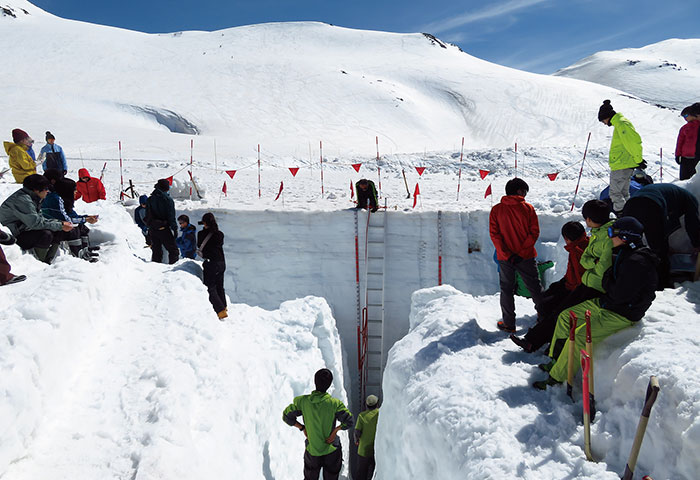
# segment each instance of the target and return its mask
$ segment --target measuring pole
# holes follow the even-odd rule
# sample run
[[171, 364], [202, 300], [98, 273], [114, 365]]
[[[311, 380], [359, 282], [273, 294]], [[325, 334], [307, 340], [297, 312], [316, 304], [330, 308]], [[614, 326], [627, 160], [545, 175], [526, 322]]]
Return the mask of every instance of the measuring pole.
[[122, 151], [121, 141], [119, 141], [119, 150], [120, 172], [120, 201], [122, 201], [124, 196], [123, 170]]
[[442, 223], [442, 211], [438, 211], [438, 285], [442, 285], [442, 244], [443, 240]]
[[661, 146], [660, 151], [660, 182], [663, 182], [663, 151]]
[[376, 145], [376, 151], [377, 153], [376, 157], [378, 172], [378, 195], [381, 199], [382, 196], [381, 177], [381, 169], [379, 164], [380, 158], [379, 154], [378, 141], [378, 136], [375, 137]]
[[459, 201], [459, 197], [461, 184], [462, 160], [463, 158], [464, 138], [465, 137], [462, 137], [462, 141], [460, 155], [459, 167], [458, 180], [457, 197], [457, 201]]
[[216, 139], [214, 139], [214, 150], [215, 168], [215, 174], [218, 173], [218, 167], [217, 154], [216, 143]]
[[261, 197], [261, 171], [260, 150], [260, 145], [259, 143], [257, 147], [258, 173], [258, 185], [259, 187], [258, 191], [259, 195], [259, 200]]
[[591, 132], [589, 132], [587, 141], [582, 161], [580, 170], [576, 187], [575, 192], [570, 211], [573, 211], [577, 194], [579, 187], [583, 169], [588, 148], [591, 135]]
[[322, 141], [320, 141], [320, 166], [321, 170], [320, 174], [321, 180], [321, 185], [322, 199], [324, 195], [324, 181], [323, 162], [322, 145]]
[[[189, 173], [191, 180], [193, 183], [193, 169], [192, 171], [193, 163], [193, 139], [191, 139], [190, 165], [189, 172]], [[192, 183], [191, 184], [189, 190], [189, 199], [192, 200]]]
[[517, 177], [518, 166], [517, 163], [517, 140], [515, 143], [514, 156], [515, 154], [515, 177]]

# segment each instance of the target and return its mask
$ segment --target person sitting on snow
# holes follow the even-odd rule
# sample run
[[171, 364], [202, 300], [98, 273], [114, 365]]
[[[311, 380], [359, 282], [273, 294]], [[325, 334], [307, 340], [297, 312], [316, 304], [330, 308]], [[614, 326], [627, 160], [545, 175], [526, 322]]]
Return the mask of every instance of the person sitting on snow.
[[500, 300], [502, 319], [496, 323], [498, 329], [511, 333], [515, 333], [516, 321], [514, 297], [516, 285], [516, 272], [518, 272], [530, 293], [538, 313], [543, 299], [541, 285], [536, 260], [537, 253], [534, 246], [539, 236], [539, 225], [537, 215], [533, 206], [524, 200], [530, 188], [525, 181], [517, 177], [508, 181], [505, 188], [506, 194], [497, 205], [492, 208], [489, 218], [489, 231], [491, 239], [496, 249], [499, 266]]
[[42, 175], [34, 174], [26, 177], [23, 182], [23, 187], [9, 196], [0, 206], [0, 223], [8, 227], [22, 250], [31, 250], [40, 261], [50, 264], [55, 256], [59, 244], [73, 229], [73, 224], [69, 221], [54, 219], [47, 219], [41, 214], [40, 207], [41, 202], [49, 193], [49, 181]]
[[[0, 286], [8, 285], [21, 282], [26, 279], [26, 275], [15, 275], [10, 273], [11, 267], [7, 260], [1, 246], [0, 249]], [[10, 234], [8, 234], [0, 230], [0, 245], [11, 245], [15, 243], [15, 238]]]
[[78, 173], [79, 175], [79, 181], [77, 182], [75, 199], [82, 199], [84, 202], [89, 203], [99, 200], [106, 200], [106, 192], [103, 183], [99, 178], [91, 177], [88, 170], [84, 168], [80, 168]]
[[146, 246], [150, 246], [151, 244], [150, 236], [146, 222], [146, 207], [148, 196], [146, 195], [141, 195], [139, 198], [139, 206], [135, 209], [134, 214], [134, 218], [135, 222], [141, 230], [146, 242]]
[[[606, 271], [603, 282], [605, 293], [599, 298], [583, 302], [571, 308], [578, 319], [584, 319], [586, 311], [590, 311], [592, 343], [597, 344], [609, 336], [625, 328], [632, 326], [642, 318], [655, 298], [655, 290], [658, 279], [656, 269], [658, 258], [648, 247], [644, 246], [642, 238], [643, 225], [633, 217], [621, 217], [610, 226], [607, 233], [613, 245], [613, 266]], [[575, 348], [577, 353], [585, 347], [586, 335], [586, 325], [584, 321], [578, 321], [575, 333], [575, 346], [570, 345], [569, 336], [569, 309], [560, 313], [552, 340], [553, 347], [557, 340], [565, 341], [560, 356], [542, 368], [550, 373], [547, 379], [533, 383], [534, 388], [544, 390], [548, 386], [562, 383], [566, 380], [568, 367], [568, 348]], [[573, 367], [575, 373], [580, 365], [577, 354]]]
[[96, 216], [82, 216], [77, 214], [73, 208], [76, 182], [70, 179], [64, 179], [57, 180], [55, 187], [55, 191], [49, 193], [42, 203], [41, 208], [42, 214], [49, 219], [55, 219], [69, 221], [75, 226], [72, 231], [66, 234], [64, 240], [67, 241], [70, 252], [77, 257], [93, 263], [97, 261], [97, 254], [93, 252], [99, 247], [90, 247], [89, 242], [89, 229], [84, 223], [95, 224], [99, 218]]
[[196, 227], [190, 223], [188, 216], [183, 214], [179, 216], [177, 220], [181, 230], [181, 234], [175, 241], [182, 257], [193, 259], [196, 257], [197, 244], [196, 233]]
[[363, 209], [370, 208], [372, 213], [376, 212], [378, 209], [378, 204], [377, 191], [374, 182], [366, 179], [361, 179], [356, 183], [357, 199], [357, 209]]
[[34, 141], [26, 132], [20, 129], [14, 129], [12, 132], [12, 142], [4, 142], [4, 148], [8, 156], [8, 162], [14, 176], [16, 183], [22, 183], [25, 178], [36, 173], [36, 165], [32, 148]]
[[562, 227], [561, 233], [565, 243], [564, 247], [568, 253], [567, 270], [565, 276], [558, 281], [551, 284], [548, 289], [543, 292], [543, 300], [537, 322], [527, 333], [523, 339], [511, 333], [510, 339], [528, 353], [535, 352], [551, 339], [555, 328], [557, 317], [561, 311], [572, 306], [600, 295], [598, 291], [581, 284], [581, 278], [585, 270], [580, 263], [581, 257], [589, 242], [589, 238], [580, 222], [569, 221]]
[[[306, 437], [306, 447], [304, 457], [304, 480], [317, 480], [322, 468], [324, 480], [337, 480], [342, 467], [342, 455], [340, 439], [336, 436], [340, 429], [346, 430], [354, 425], [354, 420], [352, 415], [345, 405], [339, 400], [331, 396], [327, 392], [333, 381], [333, 376], [329, 369], [324, 368], [317, 371], [314, 378], [316, 389], [310, 394], [296, 397], [293, 401], [283, 412], [283, 421], [289, 425], [298, 428]], [[297, 417], [303, 416], [304, 424], [299, 423]]]

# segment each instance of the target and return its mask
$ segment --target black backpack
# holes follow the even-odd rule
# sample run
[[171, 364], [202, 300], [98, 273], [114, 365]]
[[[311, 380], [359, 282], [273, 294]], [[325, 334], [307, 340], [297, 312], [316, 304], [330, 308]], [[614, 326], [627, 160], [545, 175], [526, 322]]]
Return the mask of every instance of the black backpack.
[[60, 152], [56, 152], [53, 143], [51, 146], [52, 151], [46, 153], [46, 170], [51, 169], [60, 170], [58, 171], [63, 171], [63, 164]]

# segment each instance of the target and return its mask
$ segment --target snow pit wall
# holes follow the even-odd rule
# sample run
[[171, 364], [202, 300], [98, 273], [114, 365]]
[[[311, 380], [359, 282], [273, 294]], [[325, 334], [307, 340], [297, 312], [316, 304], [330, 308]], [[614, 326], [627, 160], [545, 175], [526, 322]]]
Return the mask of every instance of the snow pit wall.
[[[224, 235], [227, 266], [225, 285], [231, 301], [271, 309], [277, 308], [282, 301], [313, 295], [325, 298], [332, 309], [341, 338], [347, 369], [345, 385], [354, 407], [359, 397], [357, 341], [358, 310], [356, 287], [355, 242], [355, 212], [351, 210], [327, 212], [251, 211], [214, 211]], [[387, 211], [374, 215], [386, 215], [384, 331], [384, 365], [388, 349], [408, 332], [411, 295], [415, 290], [438, 285], [438, 212], [413, 212]], [[498, 275], [493, 259], [494, 249], [488, 234], [488, 210], [465, 212], [442, 212], [442, 282], [474, 295], [498, 294]], [[558, 265], [547, 273], [547, 282], [564, 274], [566, 266], [566, 253], [559, 243], [561, 225], [571, 219], [579, 219], [577, 215], [548, 215], [539, 217], [541, 230], [540, 239], [536, 245], [540, 259], [556, 261]], [[358, 214], [360, 276], [363, 287], [364, 243], [367, 213], [361, 210]], [[193, 221], [209, 210], [188, 211]]]

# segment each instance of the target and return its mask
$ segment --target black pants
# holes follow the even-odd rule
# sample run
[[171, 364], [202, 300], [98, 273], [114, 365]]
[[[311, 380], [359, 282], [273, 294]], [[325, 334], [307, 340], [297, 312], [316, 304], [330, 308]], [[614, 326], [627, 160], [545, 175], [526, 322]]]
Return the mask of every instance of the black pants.
[[358, 455], [357, 459], [357, 477], [353, 477], [357, 480], [371, 480], [374, 474], [375, 467], [376, 465], [374, 456], [366, 456]]
[[323, 480], [337, 480], [342, 467], [342, 452], [340, 446], [333, 452], [323, 456], [313, 456], [307, 451], [305, 451], [304, 458], [304, 480], [318, 480], [321, 469], [323, 469]]
[[176, 245], [174, 236], [170, 228], [166, 227], [162, 227], [162, 229], [149, 228], [149, 232], [152, 243], [152, 261], [158, 263], [163, 263], [163, 254], [162, 250], [164, 246], [168, 254], [169, 264], [174, 264], [179, 258], [179, 251]]
[[680, 180], [684, 180], [689, 179], [696, 173], [696, 167], [700, 159], [699, 155], [695, 157], [681, 157], [680, 162], [680, 171], [679, 176]]
[[563, 281], [555, 283], [543, 293], [544, 299], [539, 312], [538, 321], [532, 328], [530, 328], [525, 336], [525, 340], [532, 344], [533, 350], [537, 350], [547, 343], [551, 341], [555, 330], [558, 315], [565, 310], [584, 301], [599, 297], [602, 293], [595, 289], [586, 286], [582, 284], [572, 291], [566, 290]]
[[226, 265], [224, 261], [217, 261], [213, 262], [208, 260], [204, 262], [203, 269], [203, 282], [207, 287], [209, 295], [209, 300], [217, 314], [227, 307], [224, 286], [224, 274], [226, 269]]
[[34, 248], [49, 248], [52, 243], [54, 243], [54, 232], [47, 230], [28, 230], [19, 234], [16, 239], [17, 241], [17, 245], [23, 250], [28, 250]]
[[530, 292], [538, 313], [542, 302], [542, 288], [539, 277], [536, 261], [534, 258], [522, 260], [516, 264], [506, 261], [499, 260], [500, 271], [499, 275], [500, 287], [500, 302], [502, 314], [502, 320], [507, 327], [514, 328], [516, 323], [514, 295], [516, 288], [516, 280], [515, 275], [516, 271], [520, 274], [527, 288]]
[[663, 208], [657, 202], [645, 197], [633, 197], [627, 203], [623, 212], [624, 216], [631, 216], [637, 219], [644, 227], [644, 235], [649, 247], [659, 258], [660, 262], [657, 269], [658, 279], [657, 290], [663, 290], [663, 287], [670, 286], [670, 266], [668, 237], [666, 231], [666, 216]]

